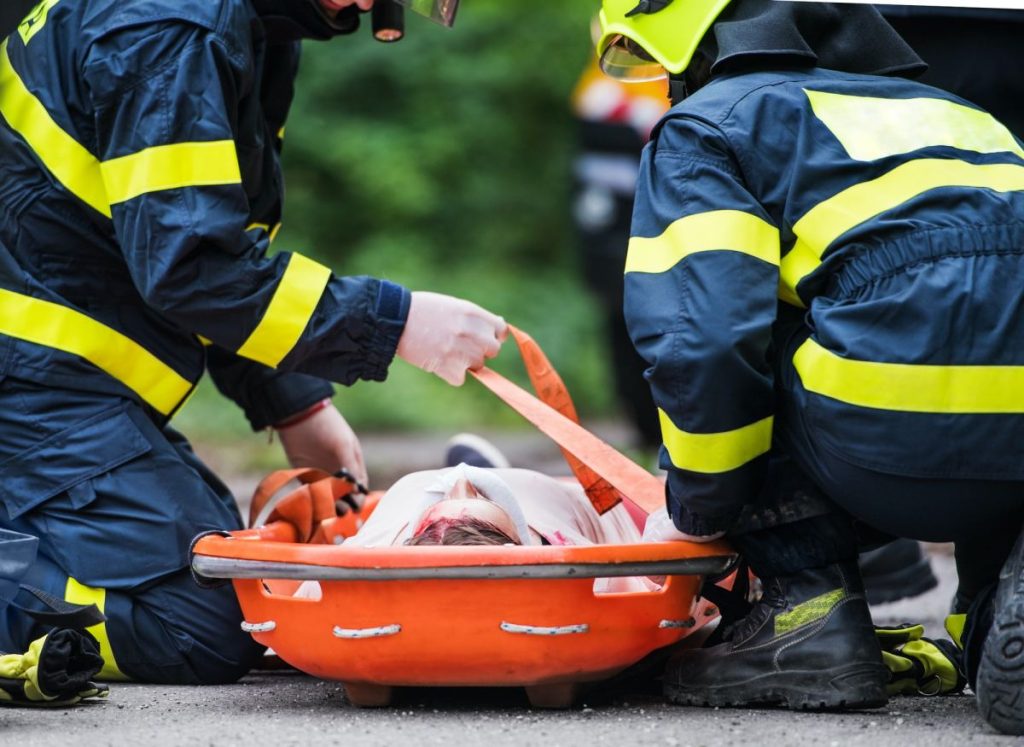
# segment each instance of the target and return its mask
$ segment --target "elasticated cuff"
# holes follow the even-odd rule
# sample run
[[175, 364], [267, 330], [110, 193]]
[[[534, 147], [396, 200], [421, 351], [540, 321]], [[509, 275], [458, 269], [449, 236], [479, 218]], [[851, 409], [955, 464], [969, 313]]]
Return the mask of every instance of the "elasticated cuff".
[[404, 287], [386, 280], [380, 280], [374, 310], [374, 321], [364, 369], [359, 378], [366, 380], [382, 381], [386, 378], [388, 369], [393, 360], [408, 317], [411, 301], [411, 293]]
[[301, 373], [288, 372], [280, 374], [267, 380], [260, 396], [253, 396], [246, 404], [245, 413], [253, 429], [259, 431], [284, 421], [326, 398], [332, 397], [334, 393], [333, 386], [327, 381]]

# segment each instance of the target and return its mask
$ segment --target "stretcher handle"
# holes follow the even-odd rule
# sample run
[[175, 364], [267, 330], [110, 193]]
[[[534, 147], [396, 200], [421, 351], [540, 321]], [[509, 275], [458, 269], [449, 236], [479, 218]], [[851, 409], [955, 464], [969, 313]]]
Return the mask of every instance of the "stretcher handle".
[[578, 424], [575, 409], [563, 382], [535, 341], [524, 332], [509, 324], [510, 331], [518, 346], [532, 383], [540, 398], [536, 397], [491, 369], [485, 367], [470, 373], [497, 396], [554, 441], [561, 449], [571, 469], [599, 513], [604, 513], [622, 500], [629, 501], [648, 513], [665, 508], [665, 488], [660, 480]]

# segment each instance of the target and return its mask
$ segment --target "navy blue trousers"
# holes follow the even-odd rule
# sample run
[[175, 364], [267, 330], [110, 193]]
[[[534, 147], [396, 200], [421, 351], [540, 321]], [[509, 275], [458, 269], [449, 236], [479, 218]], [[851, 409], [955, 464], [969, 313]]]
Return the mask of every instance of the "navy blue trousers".
[[[7, 377], [0, 384], [0, 527], [39, 537], [38, 559], [29, 569], [23, 582], [70, 601], [98, 603], [109, 620], [96, 633], [108, 664], [103, 673], [144, 682], [186, 684], [231, 682], [245, 674], [262, 651], [240, 628], [241, 612], [231, 587], [204, 589], [194, 584], [187, 566], [190, 541], [202, 531], [239, 528], [242, 522], [230, 492], [193, 453], [185, 439], [170, 427], [159, 427], [142, 407], [130, 401], [87, 392], [45, 388]], [[0, 650], [20, 651], [45, 631], [26, 614], [11, 606], [0, 615]], [[23, 591], [16, 601], [31, 607], [32, 599]]]

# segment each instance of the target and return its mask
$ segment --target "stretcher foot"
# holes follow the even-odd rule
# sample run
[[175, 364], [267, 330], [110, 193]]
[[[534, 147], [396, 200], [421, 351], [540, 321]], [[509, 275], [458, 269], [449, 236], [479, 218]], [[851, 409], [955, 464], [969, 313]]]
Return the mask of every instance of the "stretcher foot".
[[362, 708], [385, 707], [391, 704], [394, 694], [394, 688], [390, 686], [367, 683], [345, 683], [344, 688], [346, 698], [352, 705]]
[[539, 708], [562, 709], [572, 707], [581, 693], [581, 686], [577, 683], [559, 683], [555, 684], [535, 685], [525, 687], [526, 695], [532, 707]]

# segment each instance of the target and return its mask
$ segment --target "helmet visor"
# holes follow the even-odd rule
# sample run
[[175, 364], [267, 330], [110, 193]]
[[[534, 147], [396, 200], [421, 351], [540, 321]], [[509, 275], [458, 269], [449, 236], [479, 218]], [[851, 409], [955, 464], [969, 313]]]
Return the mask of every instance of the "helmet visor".
[[413, 12], [426, 17], [446, 27], [451, 27], [454, 23], [460, 0], [395, 0], [401, 5]]
[[640, 82], [660, 80], [667, 76], [667, 70], [658, 62], [641, 46], [631, 39], [621, 34], [610, 36], [606, 46], [601, 53], [600, 66], [604, 73], [614, 78], [629, 82]]

